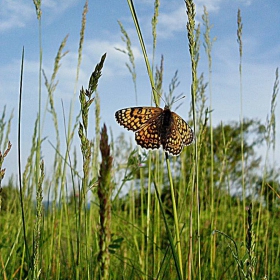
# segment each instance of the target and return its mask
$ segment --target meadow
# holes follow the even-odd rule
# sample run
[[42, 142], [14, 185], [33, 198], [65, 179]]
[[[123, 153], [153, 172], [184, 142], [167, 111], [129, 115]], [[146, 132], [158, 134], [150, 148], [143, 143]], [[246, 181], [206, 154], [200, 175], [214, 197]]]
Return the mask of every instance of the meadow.
[[[58, 113], [54, 98], [56, 80], [67, 39], [63, 40], [56, 56], [53, 74], [49, 80], [42, 70], [41, 75], [48, 92], [47, 104], [39, 106], [33, 134], [30, 140], [32, 149], [25, 165], [21, 161], [18, 173], [19, 183], [12, 179], [5, 185], [1, 184], [5, 174], [5, 158], [10, 156], [10, 148], [17, 148], [17, 143], [9, 143], [9, 136], [13, 117], [7, 115], [7, 108], [1, 103], [0, 134], [0, 279], [9, 279], [280, 279], [280, 195], [278, 170], [269, 164], [269, 156], [275, 152], [276, 119], [275, 114], [277, 96], [279, 89], [278, 68], [275, 73], [275, 80], [271, 94], [271, 109], [265, 122], [246, 118], [213, 126], [212, 121], [211, 86], [212, 61], [211, 50], [215, 40], [211, 36], [211, 27], [206, 7], [202, 19], [204, 29], [195, 23], [195, 6], [193, 1], [186, 0], [187, 34], [192, 76], [190, 109], [187, 122], [194, 131], [195, 141], [184, 149], [178, 157], [174, 157], [161, 150], [142, 150], [123, 135], [114, 135], [106, 124], [100, 124], [100, 98], [98, 86], [106, 69], [106, 54], [101, 56], [92, 74], [88, 77], [89, 83], [79, 90], [80, 111], [74, 123], [65, 117], [66, 150], [61, 149], [63, 138], [58, 126]], [[168, 94], [164, 96], [162, 87], [164, 63], [162, 58], [160, 65], [153, 65], [148, 57], [133, 2], [128, 1], [150, 80], [153, 106], [160, 106], [162, 99], [172, 104], [177, 98], [175, 92], [179, 82], [176, 73], [170, 83]], [[55, 139], [53, 146], [55, 153], [52, 164], [42, 161], [42, 147], [41, 122], [46, 112], [52, 116]], [[129, 60], [128, 69], [135, 84], [136, 69], [129, 35], [120, 21], [120, 34], [127, 47], [125, 51]], [[242, 19], [240, 9], [237, 13], [237, 37], [240, 59], [240, 96], [242, 100]], [[198, 73], [199, 56], [202, 51], [207, 52], [209, 80], [205, 81], [203, 73]], [[153, 44], [155, 51], [157, 44], [157, 21], [160, 16], [159, 2], [155, 1], [154, 16], [152, 20]], [[80, 35], [78, 73], [82, 56], [87, 10], [87, 2], [84, 8]], [[19, 88], [18, 141], [21, 142], [21, 114], [22, 88]], [[39, 23], [41, 12], [40, 1], [34, 1]], [[52, 173], [45, 174], [45, 164], [52, 165]], [[258, 153], [259, 147], [265, 147], [266, 153], [262, 158]], [[89, 136], [88, 126], [95, 127], [95, 136]], [[80, 143], [78, 147], [73, 146], [73, 138], [78, 138]], [[89, 117], [92, 110], [95, 114], [95, 124]], [[82, 172], [77, 170], [80, 153]], [[21, 57], [24, 66], [24, 50]], [[21, 151], [18, 145], [19, 156]]]

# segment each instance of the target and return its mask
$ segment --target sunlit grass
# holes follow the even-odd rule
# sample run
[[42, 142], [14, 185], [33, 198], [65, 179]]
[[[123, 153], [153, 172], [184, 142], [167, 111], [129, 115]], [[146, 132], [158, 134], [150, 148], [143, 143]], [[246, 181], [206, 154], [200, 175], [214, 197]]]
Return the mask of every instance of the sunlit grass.
[[[191, 67], [192, 83], [190, 87], [191, 104], [188, 122], [196, 134], [195, 144], [185, 148], [179, 157], [169, 157], [160, 150], [141, 151], [121, 135], [116, 137], [106, 126], [100, 127], [100, 100], [103, 95], [97, 93], [98, 85], [102, 80], [101, 72], [106, 72], [106, 54], [101, 57], [89, 79], [88, 85], [80, 89], [78, 99], [74, 88], [73, 102], [79, 100], [81, 110], [75, 119], [71, 108], [68, 118], [64, 117], [64, 135], [58, 128], [58, 106], [55, 102], [56, 77], [64, 55], [63, 51], [68, 39], [63, 39], [55, 59], [53, 73], [50, 79], [43, 73], [48, 95], [47, 104], [38, 103], [38, 112], [42, 110], [34, 122], [34, 131], [30, 140], [31, 146], [27, 163], [20, 162], [23, 167], [21, 178], [21, 196], [17, 190], [15, 180], [9, 180], [8, 186], [1, 186], [2, 179], [5, 175], [5, 158], [11, 156], [9, 139], [12, 116], [7, 116], [5, 105], [0, 120], [0, 279], [8, 279], [266, 279], [280, 279], [279, 208], [279, 182], [276, 169], [269, 169], [269, 150], [275, 151], [275, 138], [276, 124], [275, 113], [279, 82], [277, 69], [271, 100], [271, 109], [265, 124], [255, 120], [243, 119], [214, 127], [212, 123], [212, 101], [211, 94], [212, 59], [211, 52], [217, 43], [210, 35], [211, 26], [206, 7], [203, 16], [204, 30], [195, 23], [195, 6], [193, 1], [187, 0], [185, 4], [188, 23], [186, 27], [187, 45]], [[153, 56], [148, 58], [145, 43], [145, 35], [141, 31], [133, 3], [128, 0], [151, 85], [151, 99], [154, 106], [159, 106], [162, 87], [164, 65], [163, 57], [156, 65], [157, 24], [160, 13], [159, 1], [155, 1], [151, 28], [153, 36]], [[49, 113], [52, 117], [55, 137], [53, 163], [46, 163], [41, 160], [41, 143], [46, 140], [40, 138], [44, 124], [44, 116]], [[126, 50], [130, 63], [128, 67], [134, 84], [136, 104], [138, 99], [136, 74], [137, 70], [133, 56], [130, 38], [124, 27], [120, 22], [121, 34], [125, 36]], [[203, 73], [198, 73], [201, 36], [208, 59], [209, 81], [205, 81]], [[78, 80], [85, 34], [87, 3], [83, 10], [77, 65], [76, 86]], [[242, 18], [239, 10], [237, 20], [238, 44], [240, 55], [240, 94], [242, 102], [242, 54], [245, 47], [242, 42]], [[264, 144], [268, 147], [263, 169], [261, 160], [256, 157], [256, 150], [259, 144]], [[176, 72], [169, 86], [169, 98], [174, 97], [178, 82]], [[40, 27], [41, 2], [34, 2]], [[74, 137], [80, 140], [80, 147], [72, 147]], [[78, 170], [78, 152], [82, 158], [82, 170]], [[52, 172], [45, 174], [45, 165], [52, 165]], [[42, 203], [42, 196], [51, 200], [49, 205]], [[94, 127], [95, 135], [91, 136], [88, 131], [89, 126]], [[66, 143], [66, 151], [61, 150], [62, 138]], [[91, 111], [95, 111], [95, 124], [90, 117]]]

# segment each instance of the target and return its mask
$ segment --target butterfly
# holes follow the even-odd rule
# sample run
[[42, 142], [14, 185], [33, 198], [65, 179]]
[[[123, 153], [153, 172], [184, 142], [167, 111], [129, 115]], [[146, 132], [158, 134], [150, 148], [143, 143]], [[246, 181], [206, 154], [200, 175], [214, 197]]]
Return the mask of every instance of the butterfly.
[[176, 156], [180, 154], [183, 147], [191, 144], [194, 138], [192, 129], [190, 127], [180, 116], [170, 110], [168, 106], [165, 106], [164, 109], [157, 107], [135, 107], [118, 110], [115, 114], [116, 121], [122, 126], [135, 132], [135, 139], [138, 145], [147, 149], [158, 149], [161, 145], [166, 152]]

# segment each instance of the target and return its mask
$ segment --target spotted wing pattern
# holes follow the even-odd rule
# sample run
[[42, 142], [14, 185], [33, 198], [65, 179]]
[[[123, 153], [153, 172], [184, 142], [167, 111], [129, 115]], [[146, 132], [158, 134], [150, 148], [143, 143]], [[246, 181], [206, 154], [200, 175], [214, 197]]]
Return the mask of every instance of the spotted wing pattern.
[[165, 141], [163, 141], [163, 148], [168, 152], [173, 155], [178, 155], [181, 153], [183, 146], [186, 146], [191, 144], [193, 140], [193, 133], [191, 129], [187, 123], [179, 116], [176, 113], [172, 112], [171, 113], [170, 128], [166, 134], [165, 139]]
[[189, 125], [179, 116], [176, 113], [172, 112], [172, 119], [173, 119], [178, 131], [180, 135], [182, 140], [182, 144], [186, 146], [190, 145], [193, 141], [193, 132]]
[[115, 114], [116, 119], [119, 124], [123, 126], [129, 130], [136, 131], [143, 127], [147, 125], [155, 119], [159, 117], [163, 111], [164, 110], [158, 107], [132, 107], [134, 108], [129, 108], [118, 110]]
[[139, 145], [144, 148], [149, 149], [157, 149], [160, 147], [161, 143], [161, 138], [159, 133], [159, 129], [160, 125], [161, 115], [159, 115], [151, 120], [150, 122], [145, 125], [142, 126], [135, 134], [135, 139], [138, 145]]
[[187, 123], [179, 116], [175, 113], [170, 111], [167, 107], [164, 110], [157, 107], [133, 107], [119, 110], [114, 114], [118, 123], [126, 128], [135, 132], [135, 139], [138, 145], [147, 149], [158, 149], [162, 145], [164, 150], [173, 155], [179, 155], [181, 152], [183, 147], [192, 143], [193, 139], [193, 132]]

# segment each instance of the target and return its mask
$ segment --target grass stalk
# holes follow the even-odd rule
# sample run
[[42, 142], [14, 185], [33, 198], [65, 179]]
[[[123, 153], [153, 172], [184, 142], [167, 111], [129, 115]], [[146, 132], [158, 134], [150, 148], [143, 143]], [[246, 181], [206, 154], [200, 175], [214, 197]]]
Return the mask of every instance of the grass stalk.
[[169, 158], [168, 153], [165, 153], [167, 166], [169, 182], [170, 184], [170, 190], [172, 199], [172, 203], [174, 220], [175, 230], [175, 234], [174, 243], [177, 248], [178, 260], [177, 258], [173, 251], [173, 253], [175, 264], [179, 267], [179, 271], [177, 270], [178, 275], [179, 279], [183, 279], [183, 272], [182, 255], [182, 251], [180, 237], [179, 221], [177, 213], [177, 203], [175, 197], [175, 192], [173, 184], [173, 180], [171, 172], [170, 162]]
[[[275, 153], [276, 121], [275, 115], [276, 103], [276, 98], [278, 94], [279, 90], [279, 84], [278, 67], [275, 73], [275, 79], [273, 87], [270, 110], [270, 115], [267, 117], [266, 132], [265, 140], [267, 147], [265, 158], [265, 162], [263, 170], [262, 180], [260, 193], [262, 196], [265, 192], [265, 189], [267, 184], [266, 182], [268, 178], [267, 166], [269, 154], [269, 151], [272, 144], [272, 150], [273, 154]], [[261, 225], [261, 220], [266, 219], [268, 224], [270, 222], [271, 216], [269, 211], [264, 211], [262, 204], [260, 202], [258, 209], [258, 220], [257, 225], [256, 234], [259, 235], [261, 230], [262, 230]], [[268, 274], [267, 267], [268, 260], [269, 254], [266, 250], [265, 259], [266, 257], [265, 263], [266, 275]], [[268, 225], [266, 228], [266, 239], [268, 239]], [[273, 181], [276, 179], [273, 171], [272, 177]], [[267, 195], [266, 205], [269, 205], [268, 197]], [[278, 255], [280, 254], [279, 250]]]
[[137, 87], [136, 78], [137, 78], [136, 71], [135, 60], [133, 52], [131, 46], [131, 42], [130, 38], [127, 33], [125, 29], [120, 21], [118, 21], [118, 23], [120, 27], [121, 32], [123, 36], [121, 38], [124, 43], [126, 43], [126, 50], [122, 50], [117, 48], [115, 49], [117, 50], [128, 55], [129, 60], [130, 64], [126, 63], [126, 67], [127, 67], [132, 77], [133, 85], [134, 85], [135, 99], [136, 105], [138, 105]]
[[113, 158], [110, 154], [110, 147], [108, 141], [107, 129], [105, 123], [101, 132], [100, 148], [102, 159], [100, 166], [100, 173], [98, 181], [98, 188], [97, 192], [99, 200], [99, 213], [100, 221], [99, 244], [99, 252], [98, 259], [100, 267], [101, 273], [100, 279], [109, 279], [110, 265], [110, 258], [109, 247], [111, 240], [111, 198], [113, 190], [113, 184], [111, 180], [111, 174]]
[[[84, 90], [83, 87], [80, 91], [80, 96], [79, 96], [81, 108], [81, 116], [82, 120], [80, 123], [78, 132], [81, 143], [81, 150], [83, 158], [83, 173], [82, 184], [79, 199], [79, 210], [78, 233], [77, 246], [78, 250], [77, 255], [77, 261], [80, 262], [81, 260], [81, 247], [80, 243], [82, 234], [81, 229], [84, 228], [85, 233], [85, 240], [86, 246], [84, 247], [86, 251], [86, 257], [88, 260], [88, 254], [87, 245], [88, 241], [86, 231], [87, 233], [87, 191], [90, 185], [90, 167], [92, 155], [92, 142], [88, 138], [89, 111], [90, 107], [94, 101], [93, 93], [95, 93], [97, 89], [98, 83], [106, 56], [105, 53], [101, 58], [100, 62], [96, 65], [95, 69], [90, 78], [89, 81], [88, 89]], [[82, 210], [84, 214], [84, 223], [82, 226]], [[79, 277], [78, 270], [76, 276]]]
[[[0, 120], [0, 278], [9, 279], [194, 279], [279, 279], [280, 252], [278, 219], [279, 193], [278, 171], [274, 166], [270, 169], [270, 161], [276, 152], [276, 105], [279, 84], [277, 68], [270, 106], [270, 111], [264, 124], [246, 118], [213, 127], [211, 82], [212, 78], [212, 44], [208, 14], [204, 8], [203, 22], [205, 26], [204, 45], [208, 61], [210, 105], [207, 109], [206, 86], [203, 74], [198, 77], [197, 70], [199, 60], [200, 26], [195, 27], [195, 8], [193, 2], [186, 0], [188, 15], [188, 36], [192, 69], [190, 124], [195, 130], [196, 142], [193, 148], [184, 149], [180, 156], [167, 158], [166, 154], [158, 151], [140, 153], [132, 148], [134, 141], [127, 142], [124, 135], [119, 137], [110, 144], [105, 126], [100, 135], [100, 118], [102, 111], [97, 93], [97, 83], [102, 71], [96, 71], [91, 75], [88, 88], [80, 92], [81, 111], [71, 125], [73, 107], [66, 120], [62, 103], [66, 152], [64, 158], [61, 150], [61, 132], [59, 128], [59, 114], [56, 107], [54, 94], [58, 83], [56, 79], [67, 37], [62, 41], [56, 56], [52, 75], [48, 80], [41, 68], [47, 91], [45, 108], [40, 108], [34, 123], [34, 130], [29, 143], [31, 147], [24, 168], [21, 161], [21, 127], [27, 125], [22, 123], [21, 109], [24, 100], [22, 87], [24, 54], [23, 50], [18, 115], [18, 165], [19, 191], [14, 186], [13, 178], [8, 178], [8, 185], [4, 185], [7, 174], [4, 164], [9, 167], [11, 145], [9, 141], [12, 115], [6, 121], [6, 106], [2, 112]], [[159, 1], [155, 0], [152, 23], [153, 49], [151, 60], [146, 57], [147, 69], [151, 70], [149, 74], [156, 106], [163, 91], [163, 57], [158, 68], [155, 64], [156, 47], [158, 43], [157, 24], [159, 20]], [[55, 154], [51, 168], [44, 179], [44, 168], [41, 159], [44, 155], [44, 122], [49, 111], [56, 143], [49, 142]], [[80, 69], [87, 9], [86, 3], [83, 15], [77, 67]], [[176, 71], [165, 100], [172, 103], [174, 90], [179, 83]], [[267, 147], [264, 166], [258, 156], [259, 143]], [[77, 130], [80, 137], [81, 160], [74, 144]], [[37, 17], [41, 18], [41, 1], [34, 1]], [[232, 186], [242, 186], [241, 194], [232, 195]], [[95, 124], [90, 121], [92, 103], [95, 110]], [[54, 199], [51, 204], [44, 208], [43, 194], [45, 199]], [[239, 64], [240, 81], [242, 78], [242, 58]], [[40, 151], [39, 169], [35, 169]], [[220, 234], [210, 235], [213, 228]], [[38, 106], [44, 99], [43, 90]], [[242, 31], [238, 42], [242, 45]], [[241, 155], [241, 141], [243, 141], [243, 155]], [[142, 37], [139, 25], [137, 35]], [[118, 190], [114, 191], [116, 177]], [[244, 210], [249, 201], [252, 205]], [[75, 101], [77, 83], [72, 105]], [[243, 30], [240, 18], [239, 29]], [[95, 135], [88, 137], [91, 130]], [[68, 191], [73, 188], [73, 195]], [[242, 96], [242, 80], [240, 86]]]
[[242, 168], [242, 173], [241, 177], [242, 181], [242, 188], [243, 214], [244, 237], [244, 241], [245, 243], [246, 235], [246, 194], [245, 175], [245, 171], [244, 150], [244, 143], [243, 114], [243, 93], [242, 72], [242, 60], [243, 50], [242, 35], [243, 27], [241, 13], [240, 9], [238, 9], [237, 18], [237, 40], [239, 47], [239, 71], [240, 93], [240, 128], [241, 128], [240, 132], [241, 138], [241, 154], [242, 160], [241, 158]]
[[252, 203], [248, 208], [247, 227], [246, 244], [246, 248], [248, 257], [245, 261], [247, 273], [246, 271], [246, 279], [253, 280], [255, 279], [255, 268], [256, 264], [255, 247], [255, 236], [253, 226], [253, 218]]
[[[237, 264], [238, 268], [239, 279], [242, 279], [241, 274], [246, 280], [246, 275], [244, 270], [243, 269], [243, 262], [239, 255], [238, 247], [236, 241], [231, 237], [225, 233], [218, 230], [214, 230], [213, 233], [218, 233], [222, 235], [231, 241], [232, 242], [230, 243], [228, 243], [228, 248], [230, 249], [231, 253]], [[231, 243], [234, 245], [234, 247], [231, 246]]]
[[[128, 3], [134, 23], [138, 36], [139, 41], [141, 46], [149, 77], [153, 93], [154, 101], [157, 107], [158, 106], [159, 106], [158, 94], [155, 89], [155, 85], [149, 61], [147, 54], [146, 49], [141, 31], [138, 21], [135, 9], [132, 1], [128, 0]], [[176, 218], [175, 225], [175, 230], [176, 240], [178, 259], [179, 263], [180, 271], [179, 277], [182, 277], [183, 274], [182, 257], [180, 241], [180, 233], [178, 223], [178, 218], [177, 214], [175, 197], [173, 185], [173, 180], [171, 174], [170, 164], [169, 162], [169, 158], [166, 154], [166, 160], [169, 177], [170, 189], [173, 198], [173, 213], [175, 220]], [[148, 198], [150, 194], [150, 180], [149, 178], [148, 189]], [[174, 261], [177, 262], [177, 259], [174, 255]], [[149, 171], [151, 167], [149, 163]], [[148, 223], [149, 225], [149, 221], [148, 219]], [[150, 170], [149, 173], [150, 175]]]
[[[177, 270], [177, 275], [178, 279], [183, 279], [182, 274], [182, 269], [180, 266], [180, 261], [176, 258], [180, 255], [176, 253], [176, 245], [180, 244], [180, 240], [178, 244], [176, 244], [176, 242], [177, 240], [172, 237], [172, 234], [170, 229], [169, 228], [163, 205], [159, 194], [159, 190], [156, 184], [154, 182], [155, 188], [155, 189], [159, 204], [160, 208], [162, 214], [164, 219], [165, 227], [167, 231], [169, 242], [172, 252], [173, 257], [175, 262], [176, 272]], [[175, 221], [175, 216], [174, 219]], [[171, 193], [172, 195], [172, 192]], [[178, 252], [178, 249], [177, 250]]]
[[146, 245], [146, 249], [144, 245], [143, 248], [144, 249], [145, 248], [146, 253], [147, 251], [145, 258], [145, 267], [146, 279], [148, 279], [149, 271], [150, 256], [148, 252], [150, 251], [150, 243], [151, 245], [150, 238], [150, 229], [151, 215], [150, 217], [151, 211], [151, 186], [152, 168], [151, 170], [152, 162], [152, 157], [151, 153], [149, 153], [148, 160], [148, 184], [147, 189], [148, 187], [147, 194], [147, 207], [146, 216], [147, 214], [146, 221], [146, 241], [145, 239]]
[[100, 118], [101, 120], [100, 113], [100, 99], [97, 89], [95, 92], [95, 134], [95, 140], [93, 154], [92, 158], [93, 158], [92, 162], [93, 176], [93, 180], [98, 177], [99, 170], [98, 165], [98, 148], [100, 144]]
[[143, 37], [141, 31], [140, 27], [134, 6], [133, 1], [131, 0], [127, 0], [128, 4], [136, 30], [140, 44], [143, 54], [149, 78], [150, 81], [153, 94], [154, 101], [157, 107], [159, 106], [159, 102], [157, 93], [155, 89], [155, 85], [153, 77], [153, 74], [150, 65], [146, 49]]
[[33, 2], [35, 6], [38, 22], [39, 40], [39, 67], [38, 88], [38, 120], [37, 124], [38, 126], [37, 130], [38, 132], [37, 136], [36, 151], [36, 156], [35, 173], [36, 171], [35, 181], [37, 182], [39, 181], [40, 173], [40, 167], [41, 147], [41, 136], [42, 132], [41, 129], [42, 129], [41, 125], [42, 105], [42, 66], [43, 58], [42, 37], [42, 25], [41, 16], [42, 18], [41, 1], [39, 0], [37, 1], [33, 0]]
[[38, 35], [39, 43], [39, 62], [38, 93], [38, 105], [37, 128], [37, 134], [35, 156], [36, 160], [35, 161], [35, 186], [37, 186], [37, 220], [35, 227], [35, 237], [33, 263], [32, 270], [33, 268], [33, 279], [38, 279], [40, 276], [40, 269], [38, 268], [39, 258], [39, 254], [40, 230], [42, 218], [42, 212], [40, 211], [42, 206], [42, 200], [39, 194], [42, 190], [42, 183], [41, 179], [44, 177], [41, 164], [41, 149], [42, 137], [41, 139], [42, 131], [42, 123], [41, 125], [42, 117], [42, 68], [43, 58], [42, 35], [42, 22], [41, 17], [42, 19], [41, 0], [36, 1], [34, 0], [33, 2], [35, 6], [38, 21], [38, 25], [39, 37]]
[[41, 271], [42, 269], [40, 265], [43, 263], [39, 261], [42, 259], [42, 248], [41, 243], [42, 245], [41, 238], [42, 233], [43, 213], [43, 207], [42, 203], [43, 197], [43, 191], [44, 169], [44, 161], [41, 161], [41, 163], [40, 168], [41, 172], [37, 187], [36, 202], [37, 200], [36, 213], [36, 218], [34, 228], [34, 243], [33, 264], [33, 280], [37, 279], [41, 279], [40, 278]]
[[3, 154], [2, 153], [0, 149], [0, 211], [1, 213], [2, 203], [2, 181], [5, 175], [6, 168], [2, 168], [3, 163], [5, 158], [8, 154], [10, 151], [12, 146], [10, 142], [9, 143], [8, 141], [7, 146]]
[[159, 12], [160, 1], [159, 0], [155, 0], [154, 3], [154, 15], [152, 19], [152, 27], [153, 45], [152, 63], [152, 73], [154, 73], [153, 69], [154, 69], [155, 54], [157, 41], [157, 27]]
[[[202, 16], [203, 23], [205, 27], [204, 38], [204, 45], [205, 51], [207, 55], [208, 61], [208, 71], [209, 81], [208, 85], [209, 91], [209, 108], [210, 130], [210, 156], [211, 162], [210, 183], [210, 187], [211, 191], [210, 195], [211, 199], [211, 204], [210, 208], [211, 214], [211, 228], [213, 229], [216, 227], [214, 213], [215, 215], [214, 202], [215, 201], [214, 194], [214, 153], [213, 130], [212, 107], [212, 57], [211, 55], [213, 43], [216, 39], [215, 37], [211, 40], [210, 32], [212, 27], [209, 21], [209, 14], [207, 10], [206, 6], [204, 6], [204, 13]], [[211, 242], [210, 265], [211, 275], [214, 279], [214, 271], [215, 271], [213, 266], [215, 261], [216, 243], [216, 235], [211, 235]]]
[[[82, 21], [80, 33], [79, 47], [78, 50], [78, 58], [76, 71], [76, 75], [74, 91], [73, 99], [71, 100], [70, 109], [68, 117], [67, 129], [66, 134], [66, 150], [64, 158], [67, 159], [69, 156], [70, 147], [72, 142], [76, 125], [72, 128], [72, 115], [74, 111], [74, 105], [76, 101], [77, 84], [78, 84], [79, 75], [82, 59], [82, 54], [86, 24], [86, 17], [88, 10], [88, 1], [86, 1], [83, 11], [82, 16]], [[64, 162], [62, 174], [66, 175], [67, 161], [65, 160]], [[65, 176], [62, 176], [63, 179], [61, 183], [62, 186], [65, 186]], [[65, 197], [65, 191], [63, 188], [63, 193], [64, 193], [63, 197]], [[77, 120], [79, 116], [78, 114], [77, 118]]]
[[21, 144], [20, 146], [21, 140], [21, 120], [22, 100], [22, 93], [23, 75], [24, 55], [24, 49], [23, 47], [22, 56], [21, 67], [20, 88], [19, 96], [18, 115], [18, 133], [17, 137], [18, 145], [18, 168], [20, 197], [21, 209], [22, 226], [23, 230], [23, 235], [25, 247], [26, 252], [27, 262], [30, 263], [30, 257], [28, 245], [27, 241], [26, 226], [24, 208], [24, 195], [22, 179], [21, 160]]
[[[189, 48], [192, 70], [192, 79], [191, 92], [193, 117], [193, 121], [194, 135], [196, 135], [198, 130], [197, 124], [196, 107], [196, 99], [198, 79], [197, 78], [198, 46], [196, 44], [197, 41], [194, 34], [195, 30], [195, 3], [191, 0], [186, 0], [185, 3], [186, 4], [188, 20], [187, 25]], [[196, 192], [197, 220], [197, 230], [198, 252], [197, 251], [198, 258], [198, 279], [201, 279], [201, 260], [200, 256], [201, 252], [200, 237], [200, 216], [199, 193], [199, 177], [198, 154], [198, 141], [195, 141], [194, 146], [194, 157], [195, 171], [193, 179], [192, 197]], [[192, 255], [193, 255], [192, 248], [192, 232], [190, 232], [190, 244], [189, 263], [188, 279], [192, 279], [191, 275]], [[190, 231], [192, 230], [192, 213], [190, 213], [190, 227]], [[194, 201], [193, 197], [191, 201]]]
[[[59, 194], [60, 184], [65, 174], [62, 174], [62, 170], [63, 158], [61, 155], [61, 143], [60, 138], [59, 123], [58, 114], [56, 110], [54, 94], [58, 83], [56, 80], [56, 78], [60, 67], [62, 58], [69, 52], [63, 52], [68, 38], [68, 34], [62, 41], [57, 52], [54, 63], [53, 72], [49, 81], [45, 72], [43, 70], [44, 81], [45, 79], [45, 84], [48, 94], [48, 99], [46, 103], [45, 112], [42, 124], [43, 128], [46, 113], [49, 112], [52, 117], [53, 125], [56, 137], [56, 143], [54, 144], [50, 143], [53, 148], [55, 153], [54, 156], [53, 167], [54, 177], [49, 189], [47, 200], [59, 201]], [[52, 203], [51, 211], [53, 212], [52, 219], [50, 225], [52, 228], [56, 228], [57, 218], [59, 218], [58, 212], [56, 210], [56, 204]], [[48, 256], [55, 264], [55, 260], [52, 257], [56, 240], [56, 238], [52, 238], [48, 250], [49, 255]], [[66, 221], [68, 218], [66, 215]], [[47, 273], [51, 273], [49, 270]], [[49, 211], [51, 209], [46, 209]], [[71, 248], [71, 246], [68, 247]]]
[[11, 130], [11, 124], [13, 117], [13, 109], [12, 111], [7, 122], [5, 121], [6, 115], [6, 104], [3, 109], [1, 118], [0, 119], [0, 150], [5, 150], [9, 145], [9, 138]]

